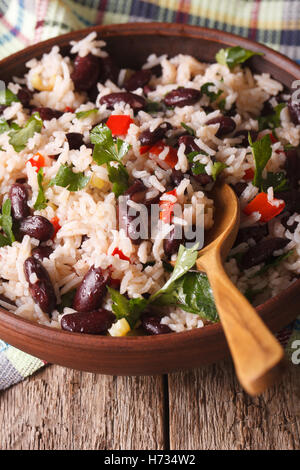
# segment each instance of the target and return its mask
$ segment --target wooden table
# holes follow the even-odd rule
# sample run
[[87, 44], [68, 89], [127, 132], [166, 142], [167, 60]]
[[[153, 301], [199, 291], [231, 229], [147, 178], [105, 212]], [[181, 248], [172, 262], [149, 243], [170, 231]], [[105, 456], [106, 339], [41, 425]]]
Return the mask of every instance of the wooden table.
[[112, 450], [149, 449], [153, 450], [170, 449], [180, 450], [211, 449], [300, 449], [300, 381], [299, 366], [290, 366], [283, 383], [255, 400], [247, 396], [236, 382], [231, 363], [227, 362], [192, 371], [154, 377], [121, 377], [103, 376], [69, 370], [58, 366], [49, 366], [23, 382], [0, 394], [0, 445], [2, 449], [105, 449]]

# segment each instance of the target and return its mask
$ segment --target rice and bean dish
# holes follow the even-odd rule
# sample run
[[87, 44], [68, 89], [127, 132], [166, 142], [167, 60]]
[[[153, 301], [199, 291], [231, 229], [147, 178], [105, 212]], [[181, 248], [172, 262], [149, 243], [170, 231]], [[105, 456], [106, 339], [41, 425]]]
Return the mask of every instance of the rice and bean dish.
[[[70, 55], [63, 57], [56, 46], [39, 60], [34, 58], [26, 64], [28, 70], [24, 77], [14, 77], [0, 93], [0, 189], [2, 205], [0, 220], [0, 306], [20, 316], [53, 327], [75, 332], [121, 336], [136, 334], [159, 334], [201, 327], [218, 320], [212, 293], [205, 274], [193, 271], [199, 243], [186, 244], [184, 228], [196, 229], [199, 219], [204, 233], [214, 225], [214, 204], [209, 194], [214, 185], [224, 181], [232, 185], [240, 201], [241, 223], [237, 238], [225, 264], [228, 273], [235, 284], [255, 306], [288, 287], [300, 275], [300, 158], [299, 149], [300, 127], [300, 106], [283, 87], [267, 73], [253, 74], [246, 62], [254, 53], [238, 47], [219, 50], [214, 64], [203, 63], [194, 57], [180, 54], [174, 57], [150, 55], [140, 70], [120, 69], [105, 50], [105, 44], [93, 32], [80, 41], [71, 43]], [[153, 206], [158, 208], [153, 230], [148, 230]], [[144, 211], [139, 223], [130, 210], [138, 214], [143, 206]], [[182, 229], [181, 237], [176, 235], [178, 226]], [[141, 228], [146, 230], [146, 237], [141, 236]]]

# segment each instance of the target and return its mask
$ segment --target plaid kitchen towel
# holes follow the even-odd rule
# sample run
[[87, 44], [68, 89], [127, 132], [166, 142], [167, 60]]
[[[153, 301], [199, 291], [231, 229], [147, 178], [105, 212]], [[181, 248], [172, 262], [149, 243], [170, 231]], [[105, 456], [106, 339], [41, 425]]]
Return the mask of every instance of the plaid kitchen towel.
[[[0, 0], [0, 59], [27, 46], [70, 31], [98, 24], [123, 23], [137, 21], [159, 21], [183, 23], [214, 28], [241, 35], [266, 44], [300, 63], [300, 2], [296, 0], [63, 0]], [[0, 340], [0, 391], [30, 375], [44, 365], [42, 361], [18, 350]], [[300, 363], [300, 319], [295, 324], [284, 329], [278, 336], [294, 363]]]

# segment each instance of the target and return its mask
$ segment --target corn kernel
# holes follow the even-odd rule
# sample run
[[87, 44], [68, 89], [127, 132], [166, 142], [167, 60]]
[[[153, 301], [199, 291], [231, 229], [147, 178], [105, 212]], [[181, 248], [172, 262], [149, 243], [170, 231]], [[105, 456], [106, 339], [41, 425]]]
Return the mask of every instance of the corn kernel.
[[130, 326], [125, 318], [122, 318], [112, 325], [112, 326], [108, 331], [111, 336], [118, 337], [126, 336], [126, 335], [130, 330]]
[[58, 206], [57, 207], [54, 203], [50, 202], [49, 201], [48, 206], [51, 207], [55, 212], [57, 210]]
[[93, 174], [90, 180], [90, 186], [98, 189], [103, 190], [109, 189], [110, 185], [109, 182], [104, 180], [99, 177], [94, 173]]
[[56, 76], [56, 75], [51, 76], [49, 80], [48, 85], [45, 85], [42, 80], [39, 74], [34, 74], [31, 80], [31, 82], [32, 86], [36, 89], [40, 91], [52, 91], [55, 84]]

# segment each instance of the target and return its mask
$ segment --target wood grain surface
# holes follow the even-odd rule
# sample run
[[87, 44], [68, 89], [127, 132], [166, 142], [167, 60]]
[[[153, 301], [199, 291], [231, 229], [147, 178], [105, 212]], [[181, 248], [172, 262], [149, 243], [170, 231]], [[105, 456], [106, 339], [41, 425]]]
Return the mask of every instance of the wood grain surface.
[[0, 449], [99, 449], [118, 450], [143, 449], [147, 450], [176, 449], [300, 449], [300, 381], [299, 366], [290, 366], [284, 382], [259, 398], [251, 398], [242, 391], [235, 378], [231, 363], [222, 363], [192, 371], [154, 377], [120, 377], [104, 376], [70, 370], [57, 366], [49, 366], [35, 375], [6, 391], [0, 393]]

